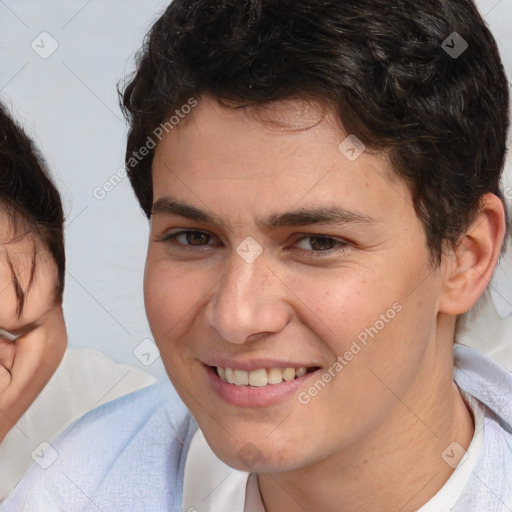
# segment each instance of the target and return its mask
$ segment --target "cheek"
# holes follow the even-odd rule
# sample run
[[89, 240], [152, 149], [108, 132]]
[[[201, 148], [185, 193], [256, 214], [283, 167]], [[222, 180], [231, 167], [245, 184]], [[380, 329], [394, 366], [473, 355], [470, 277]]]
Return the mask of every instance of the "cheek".
[[144, 293], [146, 312], [155, 340], [159, 345], [166, 341], [172, 341], [174, 346], [182, 339], [184, 334], [190, 330], [190, 325], [196, 316], [197, 311], [201, 304], [201, 299], [207, 292], [203, 290], [201, 277], [196, 271], [188, 272], [183, 269], [171, 265], [165, 260], [154, 260], [148, 256], [144, 278]]
[[[304, 323], [321, 339], [328, 342], [332, 349], [339, 354], [343, 353], [346, 348], [359, 333], [379, 320], [379, 315], [392, 307], [394, 300], [399, 294], [396, 288], [386, 290], [382, 280], [372, 272], [359, 268], [336, 268], [329, 272], [322, 273], [316, 272], [309, 275], [304, 272], [290, 280], [288, 285], [298, 299], [295, 308]], [[395, 283], [391, 282], [386, 283], [388, 288], [395, 287]]]
[[[371, 370], [398, 384], [397, 380], [410, 378], [409, 371], [413, 372], [428, 342], [434, 335], [436, 312], [435, 292], [422, 289], [411, 294], [411, 281], [405, 272], [388, 265], [386, 274], [361, 269], [338, 269], [321, 277], [303, 275], [301, 279], [296, 278], [290, 285], [300, 300], [296, 301], [296, 311], [300, 316], [300, 320], [328, 349], [333, 362], [340, 356], [344, 358], [342, 362], [344, 377], [338, 381], [347, 379], [357, 387], [362, 384], [368, 386], [368, 377], [372, 382], [376, 379]], [[435, 283], [428, 280], [425, 284], [427, 290], [435, 288]], [[397, 368], [403, 369], [397, 373]]]
[[[395, 289], [390, 292], [373, 293], [371, 288], [362, 288], [359, 294], [336, 294], [339, 305], [334, 314], [332, 307], [329, 314], [324, 314], [325, 323], [331, 322], [335, 326], [324, 341], [331, 349], [339, 364], [333, 368], [334, 377], [329, 391], [314, 405], [323, 411], [328, 410], [330, 415], [336, 418], [336, 423], [349, 429], [365, 422], [365, 418], [373, 418], [372, 423], [383, 417], [394, 403], [395, 395], [403, 397], [416, 378], [429, 345], [435, 337], [436, 321], [436, 303], [434, 295], [426, 293], [410, 294], [406, 286], [402, 291]], [[350, 417], [345, 413], [351, 411]]]

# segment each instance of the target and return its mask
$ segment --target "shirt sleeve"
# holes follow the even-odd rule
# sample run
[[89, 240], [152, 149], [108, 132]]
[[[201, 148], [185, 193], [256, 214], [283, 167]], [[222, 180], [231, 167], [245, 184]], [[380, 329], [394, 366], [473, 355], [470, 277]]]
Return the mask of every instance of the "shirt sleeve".
[[180, 461], [194, 422], [168, 382], [149, 387], [99, 407], [70, 426], [57, 440], [46, 447], [46, 453], [42, 452], [39, 463], [34, 464], [29, 472], [1, 507], [1, 512], [93, 512], [118, 512], [179, 511], [181, 498], [180, 475]]

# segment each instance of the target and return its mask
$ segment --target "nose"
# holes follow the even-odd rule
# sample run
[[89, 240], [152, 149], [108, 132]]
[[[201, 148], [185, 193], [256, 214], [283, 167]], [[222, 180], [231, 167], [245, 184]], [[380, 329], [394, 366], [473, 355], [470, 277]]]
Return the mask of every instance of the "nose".
[[241, 344], [258, 339], [263, 336], [280, 332], [289, 323], [291, 316], [291, 306], [286, 300], [286, 288], [283, 283], [269, 267], [265, 259], [261, 257], [253, 263], [246, 263], [235, 253], [232, 257], [226, 272], [214, 291], [205, 311], [205, 320], [207, 327], [215, 329], [224, 340], [232, 343]]

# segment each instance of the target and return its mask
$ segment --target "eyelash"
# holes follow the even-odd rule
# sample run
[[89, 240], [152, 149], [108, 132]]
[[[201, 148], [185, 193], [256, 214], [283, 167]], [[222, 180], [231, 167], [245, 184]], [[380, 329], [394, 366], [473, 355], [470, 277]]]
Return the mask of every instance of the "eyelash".
[[[210, 238], [209, 242], [215, 236], [206, 232], [197, 230], [183, 230], [175, 233], [167, 234], [157, 240], [158, 241], [175, 247], [183, 251], [191, 251], [196, 253], [200, 252], [204, 252], [208, 250], [209, 244], [194, 246], [182, 243], [177, 240], [180, 235], [185, 235], [191, 233], [196, 233], [204, 235]], [[330, 256], [334, 254], [344, 252], [349, 245], [349, 243], [336, 238], [320, 234], [307, 234], [300, 237], [294, 242], [295, 244], [300, 241], [309, 238], [320, 238], [325, 240], [334, 241], [337, 245], [337, 247], [321, 251], [302, 249], [297, 250], [311, 258], [318, 258]]]

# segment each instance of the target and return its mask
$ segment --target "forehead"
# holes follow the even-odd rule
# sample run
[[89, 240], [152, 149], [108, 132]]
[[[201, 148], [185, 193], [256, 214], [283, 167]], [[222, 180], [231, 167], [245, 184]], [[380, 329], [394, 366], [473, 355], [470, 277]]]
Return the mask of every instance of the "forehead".
[[320, 104], [294, 100], [256, 108], [226, 108], [211, 98], [205, 96], [184, 123], [165, 135], [156, 149], [153, 165], [154, 201], [171, 192], [173, 196], [198, 206], [220, 211], [235, 203], [266, 212], [276, 209], [276, 204], [285, 209], [295, 206], [309, 207], [315, 204], [335, 201], [352, 210], [368, 207], [374, 212], [404, 203], [412, 204], [409, 190], [393, 171], [385, 154], [366, 150], [356, 158], [348, 158], [344, 152], [347, 136], [333, 111]]
[[[162, 143], [158, 144], [156, 151], [156, 158], [163, 156], [168, 160], [169, 156], [177, 165], [203, 161], [218, 164], [224, 162], [226, 174], [231, 170], [242, 172], [250, 169], [240, 168], [239, 164], [245, 162], [253, 169], [262, 170], [254, 164], [260, 161], [273, 159], [280, 163], [290, 159], [291, 153], [297, 153], [297, 145], [313, 144], [318, 152], [324, 149], [337, 149], [342, 133], [340, 124], [332, 114], [322, 104], [296, 100], [290, 100], [264, 105], [241, 107], [226, 107], [210, 96], [205, 96], [200, 99], [196, 108], [174, 129], [165, 134]], [[165, 148], [173, 144], [173, 155], [163, 154]], [[229, 175], [225, 176], [237, 178], [239, 174]], [[301, 169], [295, 165], [296, 171]]]

